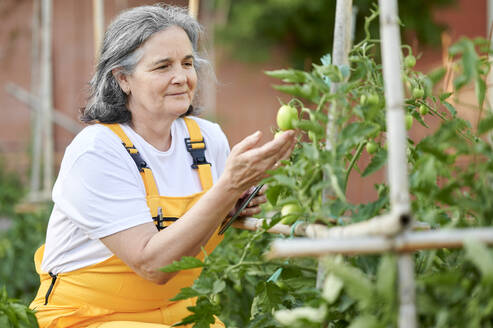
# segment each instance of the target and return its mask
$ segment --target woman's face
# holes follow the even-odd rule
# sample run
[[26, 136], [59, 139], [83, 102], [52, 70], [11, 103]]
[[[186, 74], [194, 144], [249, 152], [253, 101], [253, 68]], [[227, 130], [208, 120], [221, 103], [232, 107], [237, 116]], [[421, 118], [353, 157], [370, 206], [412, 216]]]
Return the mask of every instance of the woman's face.
[[136, 66], [133, 73], [127, 76], [121, 75], [119, 79], [120, 85], [128, 97], [127, 105], [134, 119], [145, 118], [151, 119], [168, 118], [175, 119], [186, 112], [192, 101], [197, 81], [197, 76], [193, 59], [193, 47], [185, 31], [180, 27], [172, 26], [151, 36], [141, 47], [143, 56]]

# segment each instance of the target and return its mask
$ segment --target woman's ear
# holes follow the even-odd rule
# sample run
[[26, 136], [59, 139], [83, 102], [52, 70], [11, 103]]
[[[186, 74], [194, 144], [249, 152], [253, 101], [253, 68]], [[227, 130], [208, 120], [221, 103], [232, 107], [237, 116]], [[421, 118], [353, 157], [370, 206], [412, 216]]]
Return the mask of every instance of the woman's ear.
[[115, 79], [124, 93], [127, 95], [131, 94], [130, 93], [130, 86], [127, 77], [127, 75], [123, 73], [121, 68], [116, 68], [112, 70], [112, 73]]

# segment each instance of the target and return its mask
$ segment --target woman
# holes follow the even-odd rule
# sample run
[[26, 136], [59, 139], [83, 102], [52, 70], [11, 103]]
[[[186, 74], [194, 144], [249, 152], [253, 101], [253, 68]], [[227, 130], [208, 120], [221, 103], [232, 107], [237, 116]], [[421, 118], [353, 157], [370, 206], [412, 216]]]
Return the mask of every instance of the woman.
[[[222, 238], [216, 233], [223, 220], [246, 191], [265, 177], [265, 172], [290, 153], [294, 143], [294, 132], [289, 132], [259, 147], [260, 131], [248, 136], [229, 151], [228, 142], [218, 125], [189, 115], [194, 111], [192, 105], [197, 86], [197, 74], [203, 61], [196, 53], [201, 26], [182, 9], [169, 6], [142, 6], [120, 14], [107, 29], [96, 73], [91, 82], [91, 96], [82, 116], [83, 121], [94, 123], [83, 130], [67, 148], [53, 192], [54, 208], [49, 221], [46, 243], [35, 255], [36, 267], [41, 279], [41, 286], [32, 305], [41, 327], [167, 327], [188, 316], [187, 306], [194, 305], [191, 301], [169, 302], [181, 288], [192, 285], [200, 270], [186, 270], [175, 275], [157, 270], [184, 256], [200, 256], [202, 247], [210, 253]], [[259, 213], [258, 205], [266, 199], [261, 195], [254, 199], [243, 215]], [[225, 327], [217, 319], [214, 327]]]

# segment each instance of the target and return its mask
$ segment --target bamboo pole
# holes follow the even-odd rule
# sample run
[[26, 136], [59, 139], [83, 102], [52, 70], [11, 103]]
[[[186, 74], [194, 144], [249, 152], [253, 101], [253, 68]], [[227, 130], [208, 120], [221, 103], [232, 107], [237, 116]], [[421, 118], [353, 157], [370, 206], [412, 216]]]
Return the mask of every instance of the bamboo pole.
[[[334, 31], [333, 43], [332, 60], [332, 64], [339, 66], [348, 64], [348, 56], [351, 45], [352, 19], [352, 0], [337, 0], [336, 7]], [[333, 103], [328, 112], [328, 122], [326, 128], [326, 135], [327, 135], [325, 147], [328, 150], [335, 149], [336, 129], [335, 123], [336, 119], [337, 104]], [[321, 262], [318, 264], [317, 280], [316, 284], [317, 288], [322, 288], [324, 277], [326, 276], [324, 267]], [[329, 190], [325, 189], [323, 191], [322, 200], [325, 201], [329, 196]], [[331, 93], [337, 92], [338, 84], [332, 82], [331, 89]], [[324, 177], [325, 181], [327, 178], [325, 175]]]
[[397, 11], [397, 1], [380, 0], [380, 28], [384, 84], [385, 90], [386, 112], [386, 124], [389, 156], [388, 165], [388, 178], [390, 190], [390, 201], [392, 211], [399, 215], [409, 215], [410, 209], [406, 151], [407, 147], [407, 135], [405, 127], [404, 118], [405, 114], [403, 109], [404, 97], [402, 78], [400, 39]]
[[[30, 188], [28, 199], [33, 199], [34, 194], [40, 191], [41, 168], [42, 124], [42, 118], [41, 111], [38, 109], [39, 103], [32, 103], [30, 106], [33, 112], [31, 116], [31, 140], [32, 150], [31, 165]], [[31, 37], [32, 35], [31, 46], [31, 93], [39, 97], [40, 87], [40, 0], [33, 0], [32, 18]]]
[[215, 65], [216, 57], [214, 43], [215, 19], [213, 2], [202, 1], [200, 4], [202, 23], [205, 27], [206, 34], [201, 47], [206, 54], [206, 56], [210, 63], [211, 67], [206, 65], [202, 71], [204, 78], [201, 87], [203, 93], [199, 96], [203, 100], [206, 117], [214, 121], [217, 121], [217, 104], [216, 89], [217, 83], [213, 72]]
[[[490, 48], [493, 49], [493, 0], [487, 0], [487, 30], [486, 32], [489, 38], [490, 44]], [[490, 112], [493, 112], [493, 69], [490, 68], [487, 78], [487, 99], [486, 106], [489, 108]], [[493, 132], [490, 132], [487, 136], [489, 144], [493, 146]], [[488, 59], [491, 62], [492, 57], [489, 54]]]
[[[346, 226], [341, 226], [329, 227], [325, 225], [304, 222], [297, 225], [293, 228], [291, 226], [278, 223], [268, 230], [269, 233], [276, 233], [286, 235], [292, 235], [319, 239], [322, 238], [335, 238], [375, 235], [380, 236], [392, 236], [385, 230], [386, 222], [393, 219], [387, 216], [379, 216], [367, 221], [361, 222]], [[233, 223], [233, 227], [245, 230], [257, 231], [263, 229], [263, 224], [265, 220], [269, 221], [269, 219], [260, 219], [249, 217], [237, 220]], [[421, 230], [429, 230], [430, 226], [425, 222], [414, 221], [412, 229], [416, 231]]]
[[96, 63], [99, 57], [100, 49], [103, 40], [104, 30], [104, 4], [103, 0], [93, 0], [93, 24], [94, 46], [94, 56]]
[[[336, 7], [332, 57], [332, 64], [339, 66], [348, 64], [348, 56], [351, 46], [352, 14], [352, 0], [337, 0]], [[327, 134], [326, 149], [331, 149], [335, 146], [333, 144], [335, 137], [335, 115], [336, 106], [331, 106], [329, 113], [329, 119], [326, 128]], [[331, 93], [337, 92], [338, 83], [331, 83]]]
[[[232, 225], [235, 229], [236, 228], [244, 230], [257, 231], [262, 229], [263, 224], [264, 220], [248, 217], [247, 218], [243, 218], [235, 221]], [[266, 232], [272, 233], [276, 233], [286, 235], [291, 235], [291, 227], [288, 225], [280, 224], [276, 224]], [[299, 227], [298, 230], [293, 231], [293, 234], [298, 235], [303, 235], [299, 233], [301, 232]], [[301, 225], [296, 226], [300, 227]]]
[[51, 190], [53, 178], [53, 161], [54, 147], [53, 136], [52, 113], [53, 102], [52, 73], [52, 0], [42, 0], [41, 5], [41, 56], [40, 79], [41, 83], [40, 88], [41, 105], [43, 121], [43, 160], [44, 164], [43, 169], [43, 191]]
[[189, 15], [195, 19], [197, 19], [198, 15], [199, 8], [199, 4], [200, 0], [189, 0], [188, 11], [189, 9]]
[[398, 267], [399, 294], [400, 298], [399, 311], [399, 320], [398, 327], [417, 327], [417, 319], [415, 303], [415, 297], [416, 299], [415, 290], [414, 263], [413, 254], [408, 253], [398, 255], [397, 265]]
[[447, 229], [413, 232], [405, 232], [398, 236], [391, 238], [380, 236], [366, 236], [323, 239], [300, 238], [276, 240], [272, 243], [271, 248], [267, 254], [267, 258], [300, 257], [310, 256], [317, 257], [329, 254], [342, 254], [346, 255], [367, 254], [377, 254], [388, 252], [406, 253], [421, 250], [444, 248], [461, 248], [467, 239], [475, 239], [489, 245], [493, 245], [493, 228], [487, 227], [482, 228]]
[[[392, 225], [397, 226], [401, 224], [404, 228], [411, 223], [409, 192], [406, 151], [407, 147], [407, 134], [405, 129], [403, 105], [404, 101], [404, 96], [402, 80], [402, 70], [401, 45], [398, 15], [397, 0], [379, 0], [380, 12], [380, 24], [381, 46], [386, 106], [386, 123], [389, 154], [388, 167], [388, 177], [390, 193], [391, 212], [399, 222]], [[412, 256], [406, 254], [399, 256], [398, 262], [399, 282], [399, 328], [417, 328], [415, 301], [414, 262]]]
[[[40, 112], [42, 111], [35, 105], [41, 102], [41, 99], [31, 94], [27, 91], [20, 87], [12, 83], [6, 83], [5, 90], [19, 100], [27, 104], [30, 110]], [[53, 122], [59, 125], [64, 128], [71, 133], [76, 134], [81, 131], [83, 127], [75, 120], [69, 117], [62, 112], [52, 107], [51, 110], [53, 114], [52, 117]]]

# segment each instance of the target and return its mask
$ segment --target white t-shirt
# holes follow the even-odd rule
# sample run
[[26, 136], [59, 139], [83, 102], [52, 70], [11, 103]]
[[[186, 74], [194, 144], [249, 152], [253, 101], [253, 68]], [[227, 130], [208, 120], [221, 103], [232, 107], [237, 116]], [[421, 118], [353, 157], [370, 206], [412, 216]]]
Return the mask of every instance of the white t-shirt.
[[[66, 149], [58, 177], [54, 186], [52, 196], [55, 204], [49, 220], [42, 267], [42, 271], [57, 273], [71, 271], [106, 260], [114, 254], [99, 240], [101, 238], [141, 224], [153, 221], [145, 198], [146, 194], [144, 184], [135, 163], [122, 144], [121, 139], [107, 127], [100, 125], [92, 125], [82, 130]], [[184, 139], [189, 136], [184, 120], [180, 118], [174, 121], [171, 127], [172, 139], [170, 149], [164, 152], [158, 150], [147, 142], [127, 125], [121, 125], [125, 132], [153, 172], [160, 195], [165, 196], [187, 196], [202, 190], [197, 170], [192, 169], [192, 157], [186, 149]], [[205, 153], [207, 161], [211, 163], [213, 180], [215, 183], [223, 171], [229, 151], [228, 141], [218, 124], [194, 117], [199, 126], [207, 147]]]

